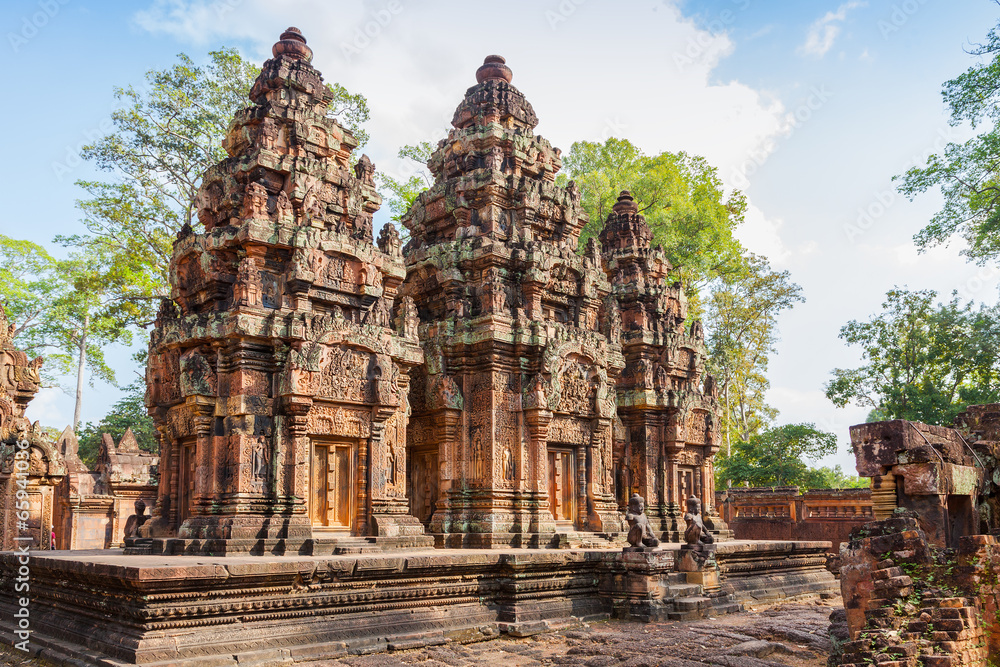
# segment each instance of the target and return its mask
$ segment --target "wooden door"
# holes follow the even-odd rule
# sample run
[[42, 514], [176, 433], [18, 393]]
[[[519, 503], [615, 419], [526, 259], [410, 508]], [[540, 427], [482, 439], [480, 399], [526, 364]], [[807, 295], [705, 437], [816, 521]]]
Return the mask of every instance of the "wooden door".
[[677, 483], [678, 503], [682, 508], [686, 508], [687, 499], [692, 495], [696, 495], [694, 471], [690, 469], [682, 468], [677, 471]]
[[197, 464], [196, 453], [196, 445], [192, 443], [182, 445], [181, 450], [180, 465], [178, 522], [180, 523], [193, 514], [194, 494]]
[[550, 507], [555, 521], [571, 524], [575, 521], [576, 513], [575, 455], [572, 450], [560, 449], [550, 449], [548, 453], [549, 467], [549, 499]]
[[313, 450], [310, 508], [311, 519], [314, 526], [326, 527], [339, 530], [351, 530], [353, 523], [356, 497], [355, 478], [355, 445], [347, 443], [314, 443]]

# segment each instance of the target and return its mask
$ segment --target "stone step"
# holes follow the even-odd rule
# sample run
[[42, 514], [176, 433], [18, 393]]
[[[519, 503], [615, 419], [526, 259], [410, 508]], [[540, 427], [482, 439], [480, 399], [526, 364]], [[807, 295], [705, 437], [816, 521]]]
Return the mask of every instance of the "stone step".
[[372, 538], [356, 537], [320, 537], [312, 539], [311, 555], [355, 555], [380, 553], [383, 551]]
[[672, 585], [665, 588], [664, 597], [677, 598], [687, 598], [701, 595], [703, 591], [700, 584], [692, 584], [685, 583]]
[[700, 596], [692, 596], [688, 597], [676, 598], [673, 603], [675, 611], [683, 613], [708, 609], [712, 608], [712, 602], [711, 598]]

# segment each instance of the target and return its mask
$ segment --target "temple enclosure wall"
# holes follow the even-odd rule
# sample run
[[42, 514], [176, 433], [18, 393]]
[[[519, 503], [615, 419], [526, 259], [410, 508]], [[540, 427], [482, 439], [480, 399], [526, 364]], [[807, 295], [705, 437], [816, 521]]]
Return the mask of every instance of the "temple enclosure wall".
[[852, 529], [869, 522], [873, 519], [870, 489], [823, 489], [800, 492], [799, 487], [762, 487], [758, 488], [731, 488], [717, 492], [717, 504], [722, 518], [732, 531], [736, 540], [825, 540], [831, 542], [830, 554], [840, 554], [840, 544], [848, 539]]

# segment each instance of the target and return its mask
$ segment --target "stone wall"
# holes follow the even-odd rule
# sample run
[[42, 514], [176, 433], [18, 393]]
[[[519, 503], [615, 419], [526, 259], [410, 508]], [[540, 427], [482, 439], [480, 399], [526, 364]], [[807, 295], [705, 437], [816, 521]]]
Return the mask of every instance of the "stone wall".
[[931, 666], [935, 667], [984, 666], [1000, 658], [1000, 638], [997, 634], [997, 572], [1000, 565], [1000, 548], [994, 536], [976, 535], [959, 537], [957, 549], [938, 549], [920, 527], [920, 523], [912, 512], [903, 510], [891, 518], [868, 524], [856, 530], [841, 552], [841, 583], [845, 608], [846, 639], [830, 659], [830, 665], [891, 664], [895, 667]]
[[840, 544], [848, 539], [851, 530], [872, 520], [871, 489], [826, 489], [810, 490], [800, 493], [799, 487], [731, 488], [717, 494], [720, 513], [736, 539], [756, 541], [763, 540], [822, 540], [832, 542], [831, 553], [839, 554]]

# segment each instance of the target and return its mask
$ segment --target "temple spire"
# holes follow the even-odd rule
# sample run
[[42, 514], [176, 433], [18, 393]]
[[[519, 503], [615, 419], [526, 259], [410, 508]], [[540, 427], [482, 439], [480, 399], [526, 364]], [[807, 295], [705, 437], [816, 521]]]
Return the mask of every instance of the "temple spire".
[[278, 41], [272, 46], [272, 53], [275, 58], [282, 57], [298, 60], [304, 60], [308, 63], [311, 62], [313, 55], [312, 49], [306, 45], [306, 40], [299, 29], [294, 27], [289, 27], [286, 31], [281, 34]]

